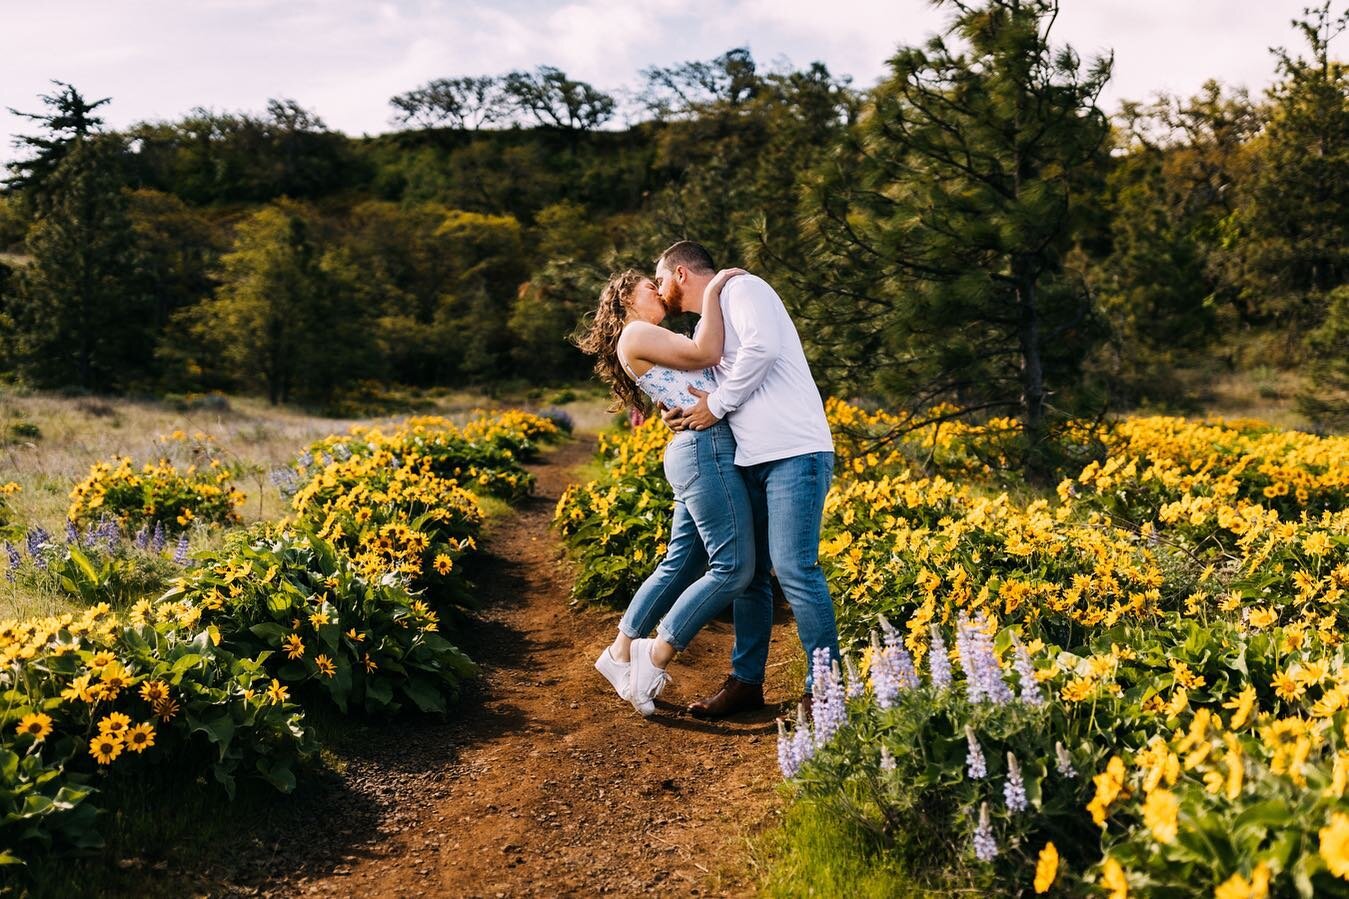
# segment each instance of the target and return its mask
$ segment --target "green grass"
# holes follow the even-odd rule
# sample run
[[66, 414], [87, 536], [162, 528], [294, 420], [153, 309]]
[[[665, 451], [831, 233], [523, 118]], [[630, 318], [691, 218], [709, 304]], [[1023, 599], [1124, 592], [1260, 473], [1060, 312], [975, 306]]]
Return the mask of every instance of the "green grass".
[[754, 848], [756, 865], [764, 872], [760, 887], [765, 895], [775, 897], [826, 897], [847, 896], [851, 899], [937, 895], [921, 888], [903, 868], [899, 861], [871, 847], [872, 840], [856, 826], [809, 800], [797, 799], [788, 805], [779, 824], [762, 836]]

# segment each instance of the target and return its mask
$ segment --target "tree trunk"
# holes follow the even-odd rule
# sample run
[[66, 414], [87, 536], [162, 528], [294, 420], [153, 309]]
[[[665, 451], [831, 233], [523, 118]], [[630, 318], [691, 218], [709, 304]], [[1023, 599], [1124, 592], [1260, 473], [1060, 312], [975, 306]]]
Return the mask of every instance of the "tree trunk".
[[1037, 305], [1037, 288], [1034, 279], [1024, 267], [1014, 262], [1013, 266], [1021, 315], [1019, 336], [1022, 376], [1022, 425], [1027, 444], [1025, 471], [1028, 481], [1038, 484], [1047, 483], [1050, 475], [1046, 461], [1046, 434], [1044, 410], [1044, 391], [1040, 328]]

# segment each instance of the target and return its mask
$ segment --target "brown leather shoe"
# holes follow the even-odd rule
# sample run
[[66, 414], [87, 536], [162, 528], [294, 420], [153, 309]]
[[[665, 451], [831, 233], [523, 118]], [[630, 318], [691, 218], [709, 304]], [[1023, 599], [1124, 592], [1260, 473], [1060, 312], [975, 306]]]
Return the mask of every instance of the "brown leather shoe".
[[745, 711], [763, 708], [764, 704], [762, 685], [743, 682], [733, 675], [729, 675], [719, 690], [710, 697], [699, 700], [689, 705], [688, 710], [693, 716], [700, 718], [719, 718]]

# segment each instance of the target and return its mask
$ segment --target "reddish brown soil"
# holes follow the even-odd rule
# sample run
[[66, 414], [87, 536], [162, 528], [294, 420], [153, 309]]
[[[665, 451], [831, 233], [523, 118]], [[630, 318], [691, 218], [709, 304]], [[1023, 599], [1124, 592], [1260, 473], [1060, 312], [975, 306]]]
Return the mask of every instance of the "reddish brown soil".
[[[775, 707], [726, 722], [701, 722], [682, 711], [686, 702], [716, 690], [729, 666], [730, 623], [715, 621], [670, 669], [673, 677], [653, 718], [644, 720], [614, 694], [592, 664], [612, 636], [618, 614], [569, 604], [569, 573], [549, 524], [556, 500], [594, 445], [578, 439], [535, 466], [537, 494], [492, 526], [476, 576], [485, 607], [459, 634], [459, 641], [483, 668], [483, 676], [446, 722], [370, 723], [343, 740], [335, 754], [339, 775], [293, 813], [257, 841], [251, 872], [235, 872], [233, 891], [282, 895], [443, 896], [489, 897], [648, 892], [683, 895], [742, 895], [755, 889], [749, 841], [776, 811]], [[787, 699], [787, 661], [801, 651], [793, 629], [776, 624], [768, 692], [770, 704]]]

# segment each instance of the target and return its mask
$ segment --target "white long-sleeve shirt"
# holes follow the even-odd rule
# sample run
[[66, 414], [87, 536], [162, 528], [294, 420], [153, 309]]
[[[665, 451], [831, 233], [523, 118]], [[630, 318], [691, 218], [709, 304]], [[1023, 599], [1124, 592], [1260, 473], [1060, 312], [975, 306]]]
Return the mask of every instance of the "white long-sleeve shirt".
[[747, 466], [814, 452], [833, 452], [834, 446], [820, 394], [813, 379], [797, 331], [778, 294], [762, 279], [751, 274], [731, 278], [723, 287], [720, 298], [725, 325], [725, 336], [722, 359], [716, 367], [718, 385], [708, 398], [709, 410], [719, 418], [727, 418], [737, 442], [736, 465]]

